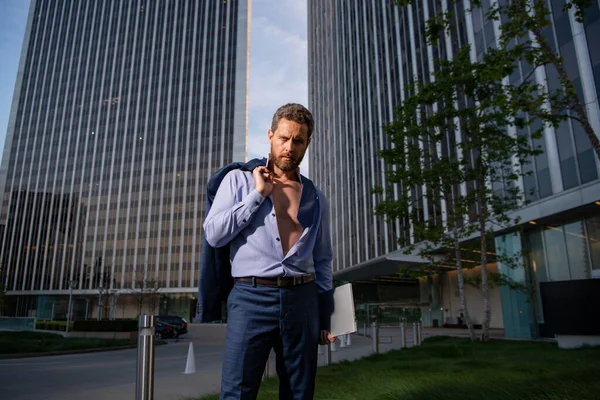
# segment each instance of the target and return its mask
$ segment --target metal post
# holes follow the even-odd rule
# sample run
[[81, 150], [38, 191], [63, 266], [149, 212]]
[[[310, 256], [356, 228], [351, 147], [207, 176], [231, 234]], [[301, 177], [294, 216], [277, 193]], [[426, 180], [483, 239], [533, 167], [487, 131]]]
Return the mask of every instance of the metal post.
[[70, 282], [69, 287], [69, 296], [68, 311], [66, 329], [66, 337], [69, 337], [69, 327], [71, 319], [72, 307], [72, 296], [73, 286]]
[[345, 335], [341, 335], [339, 338], [340, 346], [340, 348], [345, 348], [346, 346], [346, 340], [345, 342], [346, 337]]
[[[366, 309], [366, 319], [365, 328], [368, 326], [371, 322], [370, 313], [370, 309], [368, 304], [367, 302]], [[365, 338], [369, 336], [365, 333]], [[365, 329], [365, 332], [368, 331]]]
[[417, 326], [418, 340], [418, 344], [421, 345], [422, 343], [422, 323], [420, 322], [418, 322]]
[[90, 300], [87, 298], [85, 299], [86, 303], [85, 316], [85, 320], [89, 319], [88, 318], [88, 314], [89, 304]]
[[413, 323], [413, 342], [416, 347], [418, 344], [418, 337], [417, 326], [417, 322]]
[[53, 302], [52, 305], [51, 316], [51, 320], [55, 319], [54, 318], [55, 306], [55, 302]]
[[368, 336], [367, 333], [367, 323], [365, 320], [364, 324], [363, 329], [364, 336], [366, 337]]
[[102, 287], [101, 287], [97, 290], [99, 290], [98, 301], [98, 313], [97, 320], [101, 320], [101, 315], [102, 305], [101, 301], [102, 293]]
[[401, 348], [405, 348], [407, 347], [406, 338], [406, 333], [405, 326], [404, 322], [401, 322], [400, 325], [401, 346]]
[[324, 348], [324, 362], [325, 366], [329, 366], [331, 363], [331, 350], [330, 345], [325, 345]]
[[153, 400], [154, 378], [154, 315], [144, 315], [139, 316], [138, 349], [136, 391], [136, 400]]
[[373, 351], [375, 354], [379, 353], [379, 346], [378, 327], [375, 321], [372, 324], [372, 335]]

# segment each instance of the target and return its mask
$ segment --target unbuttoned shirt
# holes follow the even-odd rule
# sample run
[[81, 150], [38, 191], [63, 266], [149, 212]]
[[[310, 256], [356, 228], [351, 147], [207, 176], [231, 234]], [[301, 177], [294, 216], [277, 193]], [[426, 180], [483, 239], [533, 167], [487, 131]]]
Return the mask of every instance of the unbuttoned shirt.
[[285, 256], [283, 253], [272, 196], [265, 198], [256, 190], [252, 173], [248, 171], [234, 170], [226, 175], [222, 181], [203, 225], [206, 240], [212, 247], [221, 247], [229, 243], [232, 274], [233, 278], [254, 276], [264, 278], [297, 276], [313, 272], [320, 293], [332, 289], [332, 272], [331, 267], [332, 255], [327, 202], [319, 191], [315, 207], [320, 207], [322, 217], [313, 226], [305, 228], [300, 238], [290, 249]]

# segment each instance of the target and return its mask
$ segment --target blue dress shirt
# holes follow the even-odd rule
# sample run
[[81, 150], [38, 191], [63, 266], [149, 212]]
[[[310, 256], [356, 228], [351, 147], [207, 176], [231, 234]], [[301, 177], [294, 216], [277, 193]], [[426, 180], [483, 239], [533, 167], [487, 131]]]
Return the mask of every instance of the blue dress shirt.
[[[256, 276], [261, 277], [273, 277], [296, 276], [313, 272], [320, 293], [332, 290], [332, 255], [327, 202], [319, 191], [314, 206], [320, 218], [311, 226], [305, 227], [300, 238], [290, 249], [286, 255], [283, 254], [272, 196], [265, 198], [256, 191], [252, 172], [237, 169], [228, 173], [222, 180], [209, 212], [204, 221], [204, 232], [207, 243], [216, 248], [229, 244], [232, 277]], [[306, 205], [303, 196], [298, 209]]]

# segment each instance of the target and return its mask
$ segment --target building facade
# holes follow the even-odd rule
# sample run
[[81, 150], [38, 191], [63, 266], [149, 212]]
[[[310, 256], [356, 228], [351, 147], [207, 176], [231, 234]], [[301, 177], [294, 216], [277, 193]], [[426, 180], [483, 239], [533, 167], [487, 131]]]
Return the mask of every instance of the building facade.
[[[427, 82], [431, 77], [436, 60], [451, 59], [459, 47], [471, 44], [471, 61], [478, 60], [488, 47], [498, 45], [500, 22], [486, 22], [485, 13], [490, 6], [490, 0], [484, 0], [482, 9], [471, 9], [470, 0], [433, 0], [415, 1], [405, 7], [394, 6], [390, 0], [309, 0], [309, 104], [315, 115], [316, 125], [310, 153], [310, 174], [331, 202], [331, 220], [335, 262], [334, 275], [343, 280], [360, 280], [393, 276], [401, 265], [415, 266], [424, 262], [416, 257], [403, 255], [402, 247], [413, 239], [396, 225], [374, 215], [373, 211], [380, 198], [371, 190], [377, 185], [386, 186], [386, 167], [376, 153], [388, 146], [383, 126], [393, 120], [394, 108], [408, 96], [414, 81]], [[521, 268], [510, 269], [499, 263], [490, 266], [534, 287], [534, 301], [527, 301], [526, 296], [504, 287], [495, 289], [495, 296], [502, 299], [491, 307], [496, 327], [505, 329], [506, 336], [550, 336], [557, 332], [554, 322], [563, 311], [550, 307], [556, 300], [555, 283], [561, 287], [598, 284], [600, 276], [600, 250], [599, 237], [600, 189], [598, 162], [589, 141], [579, 123], [567, 121], [558, 128], [546, 127], [542, 139], [534, 141], [544, 150], [528, 167], [532, 173], [524, 178], [521, 187], [530, 203], [518, 212], [524, 222], [510, 233], [496, 238], [496, 248], [511, 254], [524, 253]], [[553, 24], [542, 33], [565, 60], [565, 67], [588, 111], [589, 118], [596, 133], [600, 135], [600, 48], [592, 39], [600, 33], [600, 3], [595, 0], [587, 11], [585, 23], [578, 23], [572, 10], [563, 10], [564, 1], [547, 0]], [[457, 289], [443, 283], [434, 285], [436, 294], [422, 295], [429, 303], [430, 318], [443, 322], [457, 322], [461, 308], [448, 304], [457, 301]], [[426, 19], [441, 11], [453, 13], [453, 28], [437, 46], [428, 45], [425, 36]], [[554, 89], [560, 85], [557, 74], [552, 66], [533, 71], [527, 63], [521, 63], [516, 73], [507, 78], [514, 84], [531, 75], [539, 83]], [[440, 210], [433, 204], [422, 204], [425, 218], [440, 218]], [[448, 287], [444, 294], [437, 293], [439, 287]], [[475, 323], [481, 323], [481, 316], [475, 314]], [[477, 292], [470, 295], [477, 300]]]
[[197, 285], [206, 182], [212, 172], [228, 162], [246, 158], [250, 0], [207, 1], [183, 0], [164, 2], [109, 0], [91, 2], [32, 0], [28, 19], [1, 167], [0, 190], [3, 195], [0, 214], [2, 275], [10, 303], [9, 313], [16, 316], [59, 317], [66, 315], [65, 299], [71, 289], [75, 300], [74, 312], [78, 317], [102, 313], [116, 317], [136, 315], [131, 309], [132, 299], [143, 294], [160, 300], [160, 310], [191, 316]]

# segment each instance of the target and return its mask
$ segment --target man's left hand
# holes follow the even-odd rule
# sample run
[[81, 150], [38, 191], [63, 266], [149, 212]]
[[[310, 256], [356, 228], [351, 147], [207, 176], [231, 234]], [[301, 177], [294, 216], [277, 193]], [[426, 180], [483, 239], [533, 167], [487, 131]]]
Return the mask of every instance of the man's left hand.
[[321, 345], [326, 345], [335, 342], [336, 339], [337, 338], [330, 334], [327, 330], [321, 330], [320, 334], [319, 343]]

